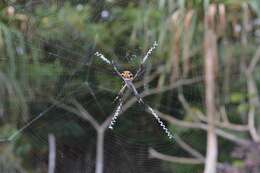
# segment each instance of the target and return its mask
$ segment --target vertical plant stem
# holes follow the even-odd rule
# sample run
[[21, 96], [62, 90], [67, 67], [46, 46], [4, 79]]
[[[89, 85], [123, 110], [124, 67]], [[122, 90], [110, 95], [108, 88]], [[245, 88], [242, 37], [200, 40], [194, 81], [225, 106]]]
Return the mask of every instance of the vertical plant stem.
[[103, 173], [104, 159], [104, 152], [103, 154], [104, 146], [104, 130], [100, 129], [98, 129], [97, 132], [97, 141], [96, 156], [96, 168], [95, 173]]
[[216, 173], [217, 159], [217, 139], [214, 122], [215, 118], [215, 71], [217, 55], [217, 41], [216, 34], [214, 30], [214, 19], [216, 12], [216, 5], [212, 4], [214, 5], [210, 5], [208, 10], [205, 16], [205, 26], [204, 45], [205, 53], [204, 51], [205, 65], [205, 82], [206, 94], [205, 92], [206, 100], [206, 107], [208, 123], [207, 136], [207, 151], [205, 165], [204, 173]]
[[51, 133], [48, 137], [49, 145], [49, 160], [48, 169], [48, 173], [53, 173], [55, 172], [56, 154], [56, 147], [55, 136], [52, 134]]

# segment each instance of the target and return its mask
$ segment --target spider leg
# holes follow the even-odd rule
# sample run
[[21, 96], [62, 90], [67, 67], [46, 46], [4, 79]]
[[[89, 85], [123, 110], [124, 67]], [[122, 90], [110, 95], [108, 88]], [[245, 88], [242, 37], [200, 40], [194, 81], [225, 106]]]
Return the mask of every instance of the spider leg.
[[98, 52], [97, 52], [93, 55], [95, 55], [99, 58], [104, 62], [112, 66], [114, 70], [119, 77], [123, 79], [118, 69], [116, 64], [113, 60], [111, 61], [110, 61], [102, 54]]
[[123, 78], [123, 79], [125, 83], [125, 84], [121, 89], [118, 96], [116, 97], [119, 98], [119, 102], [117, 106], [117, 108], [116, 108], [111, 121], [109, 127], [111, 129], [113, 129], [114, 124], [115, 124], [118, 117], [120, 115], [123, 104], [123, 94], [125, 90], [126, 86], [130, 91], [132, 91], [135, 96], [138, 100], [139, 104], [142, 100], [139, 94], [138, 93], [138, 92], [134, 86], [131, 80], [128, 80]]
[[117, 66], [114, 61], [111, 61], [111, 65], [112, 65], [114, 70], [120, 78], [124, 80], [124, 79], [121, 75], [117, 67]]
[[124, 81], [126, 85], [129, 89], [129, 90], [133, 92], [134, 95], [137, 99], [139, 103], [142, 101], [140, 94], [139, 94], [131, 80], [128, 80], [124, 79]]
[[175, 137], [166, 126], [161, 120], [159, 116], [157, 114], [150, 106], [143, 102], [142, 103], [146, 105], [147, 110], [149, 110], [149, 111], [154, 117], [157, 121], [161, 127], [167, 135], [169, 139], [174, 139]]
[[152, 52], [158, 45], [159, 44], [155, 41], [153, 44], [153, 45], [148, 51], [144, 57], [141, 64], [144, 64], [147, 59], [148, 59]]
[[141, 101], [139, 103], [143, 104], [148, 111], [152, 114], [161, 127], [168, 137], [170, 139], [174, 139], [175, 137], [166, 126], [161, 120], [157, 113], [154, 111], [152, 107], [151, 107], [147, 104], [141, 99]]
[[121, 88], [115, 99], [112, 101], [115, 102], [121, 97], [122, 97], [123, 94], [127, 86], [126, 85], [125, 83]]
[[115, 128], [113, 127], [115, 124], [117, 119], [121, 112], [123, 104], [123, 98], [120, 98], [119, 102], [115, 110], [109, 126], [110, 130], [111, 129]]
[[[112, 117], [112, 119], [109, 126], [110, 129], [113, 129], [114, 124], [115, 124], [117, 119], [121, 112], [123, 104], [123, 93], [126, 87], [123, 86], [120, 91], [117, 98], [119, 98], [120, 96], [119, 102]], [[105, 57], [104, 55], [98, 52], [97, 52], [94, 54], [98, 57], [103, 61], [108, 64], [112, 66], [114, 70], [119, 77], [124, 80], [124, 79], [121, 75], [117, 67], [117, 66], [114, 61], [110, 61], [106, 58]]]
[[144, 66], [144, 64], [148, 58], [149, 58], [152, 53], [155, 48], [156, 50], [156, 48], [158, 45], [159, 44], [155, 41], [153, 44], [153, 45], [147, 52], [143, 58], [139, 67], [139, 68], [134, 76], [134, 79], [139, 76], [139, 75], [142, 71]]
[[98, 52], [97, 52], [94, 54], [98, 57], [103, 61], [108, 64], [112, 64], [111, 63], [102, 53]]
[[[122, 77], [117, 67], [117, 66], [114, 61], [110, 61], [102, 54], [98, 52], [96, 52], [95, 55], [101, 59], [103, 61], [108, 64], [112, 66], [114, 70], [119, 77], [124, 80], [124, 78], [122, 78]], [[117, 101], [123, 94], [124, 91], [127, 86], [126, 85], [125, 83], [124, 85], [120, 90], [117, 96], [114, 100], [113, 102]]]
[[139, 94], [131, 81], [126, 81], [125, 79], [126, 84], [130, 90], [131, 89], [133, 91], [134, 95], [137, 99], [140, 104], [144, 105], [147, 110], [151, 113], [162, 128], [167, 135], [169, 139], [174, 139], [174, 136], [166, 126], [161, 120], [159, 116], [157, 114], [149, 105], [144, 102], [142, 98]]

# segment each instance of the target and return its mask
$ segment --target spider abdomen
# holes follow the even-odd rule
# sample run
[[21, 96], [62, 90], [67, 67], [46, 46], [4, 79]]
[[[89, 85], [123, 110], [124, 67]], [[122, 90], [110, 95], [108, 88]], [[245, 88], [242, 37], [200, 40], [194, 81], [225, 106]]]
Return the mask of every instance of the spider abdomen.
[[129, 80], [133, 80], [133, 74], [129, 71], [125, 70], [127, 71], [123, 71], [121, 74], [121, 76], [125, 79]]

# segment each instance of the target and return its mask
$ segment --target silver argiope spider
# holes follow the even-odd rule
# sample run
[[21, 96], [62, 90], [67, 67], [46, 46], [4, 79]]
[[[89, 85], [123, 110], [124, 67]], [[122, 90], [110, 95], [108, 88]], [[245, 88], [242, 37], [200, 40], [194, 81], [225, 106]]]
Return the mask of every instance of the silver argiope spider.
[[149, 57], [154, 49], [158, 46], [157, 42], [154, 42], [153, 46], [150, 48], [142, 60], [139, 68], [135, 74], [134, 76], [130, 71], [126, 70], [120, 73], [114, 61], [111, 61], [107, 59], [104, 55], [98, 52], [95, 53], [95, 55], [107, 64], [112, 66], [114, 70], [120, 78], [124, 81], [124, 85], [123, 86], [120, 90], [115, 100], [119, 100], [119, 103], [114, 112], [113, 117], [110, 123], [109, 128], [112, 129], [115, 124], [117, 119], [120, 114], [123, 105], [123, 101], [122, 97], [125, 90], [127, 88], [132, 92], [137, 99], [139, 103], [145, 106], [145, 107], [155, 118], [169, 138], [170, 139], [175, 138], [161, 120], [159, 116], [157, 114], [150, 106], [145, 103], [139, 94], [134, 85], [133, 82], [140, 74], [143, 68], [143, 66], [146, 61]]

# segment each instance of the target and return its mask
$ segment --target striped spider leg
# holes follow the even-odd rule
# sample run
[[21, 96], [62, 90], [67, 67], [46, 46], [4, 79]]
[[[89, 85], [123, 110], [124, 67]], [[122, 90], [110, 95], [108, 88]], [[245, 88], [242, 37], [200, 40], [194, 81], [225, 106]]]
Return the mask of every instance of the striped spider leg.
[[141, 73], [143, 66], [143, 65], [149, 57], [149, 56], [152, 52], [157, 46], [158, 45], [155, 41], [153, 45], [150, 49], [149, 49], [145, 56], [142, 60], [140, 66], [135, 75], [134, 75], [129, 71], [123, 71], [121, 74], [118, 70], [116, 65], [113, 61], [109, 61], [108, 59], [104, 57], [104, 55], [98, 52], [95, 53], [95, 55], [108, 64], [113, 66], [114, 71], [115, 71], [120, 78], [124, 81], [124, 85], [120, 90], [118, 96], [116, 97], [116, 101], [118, 98], [119, 102], [119, 103], [114, 112], [113, 117], [109, 126], [110, 129], [113, 129], [113, 127], [116, 122], [116, 120], [120, 114], [123, 104], [123, 98], [122, 98], [125, 88], [128, 88], [134, 95], [137, 99], [139, 104], [141, 104], [151, 113], [162, 128], [167, 135], [169, 139], [173, 139], [175, 137], [174, 136], [164, 124], [161, 120], [159, 116], [157, 114], [149, 105], [145, 103], [139, 94], [135, 87], [133, 83], [132, 83], [135, 78]]
[[[109, 126], [110, 129], [113, 129], [113, 125], [115, 124], [117, 119], [120, 114], [123, 104], [123, 93], [125, 89], [121, 89], [120, 92], [121, 92], [120, 95], [119, 102], [116, 108]], [[118, 69], [116, 65], [113, 61], [108, 60], [102, 53], [97, 52], [94, 54], [104, 62], [109, 65], [111, 65], [118, 76], [124, 80], [124, 79]]]

